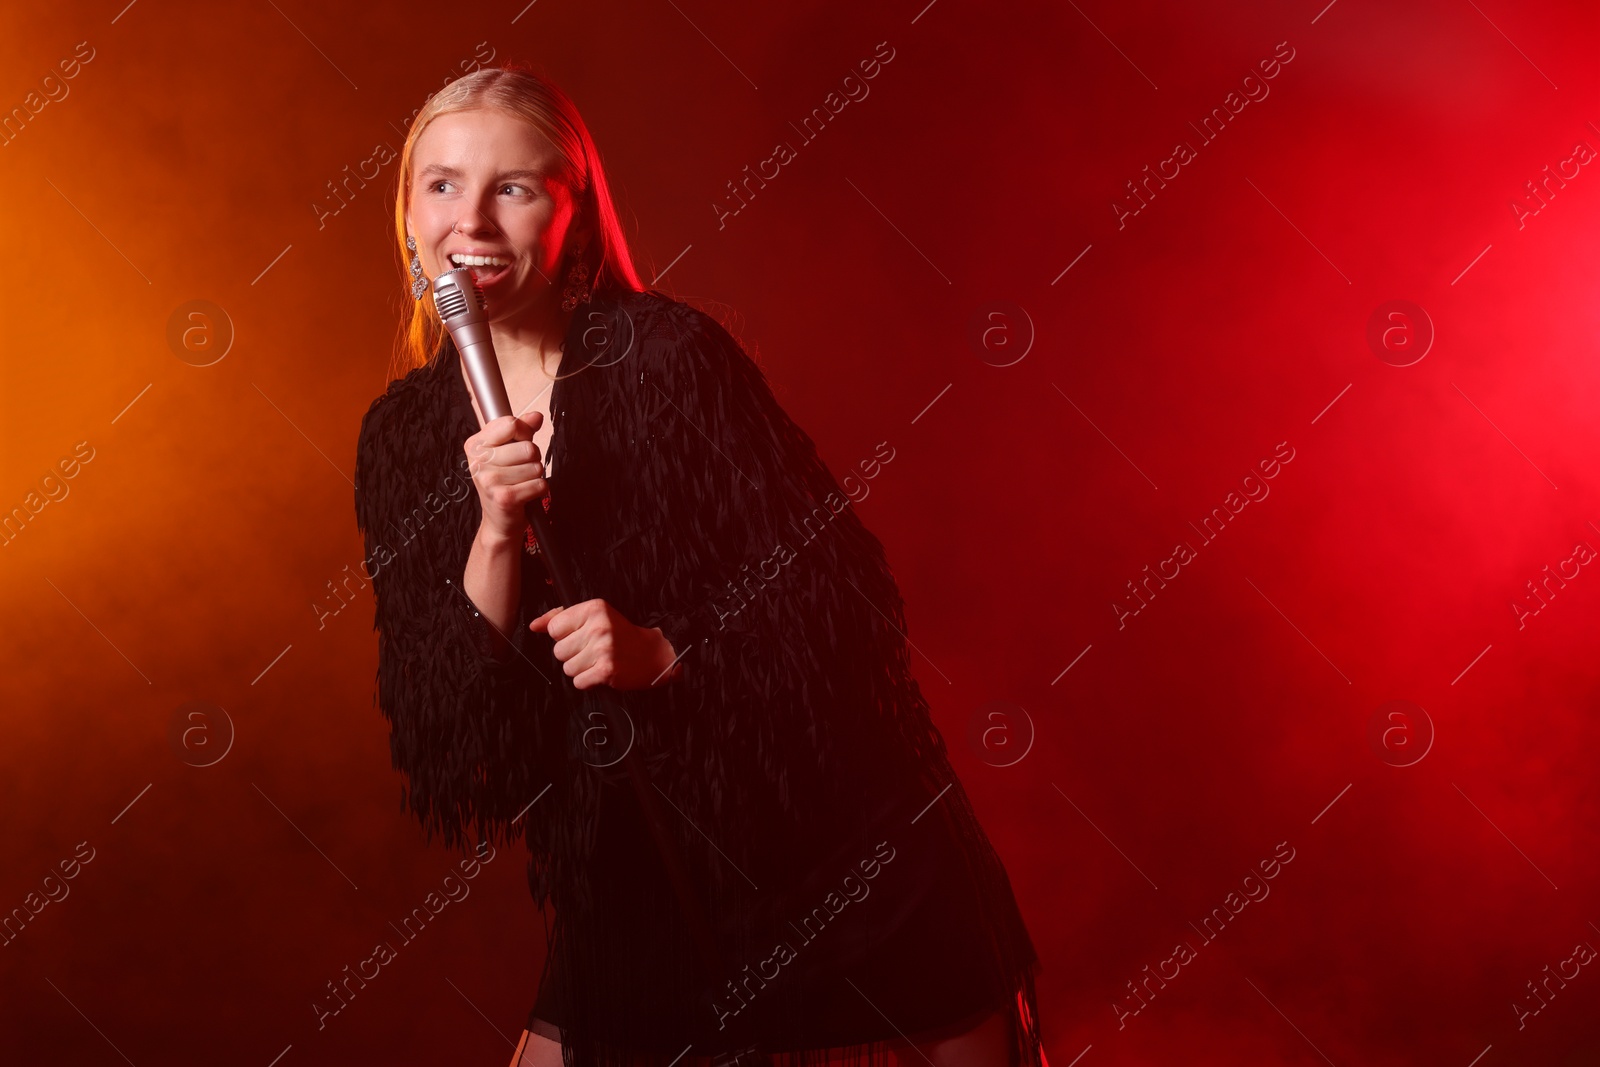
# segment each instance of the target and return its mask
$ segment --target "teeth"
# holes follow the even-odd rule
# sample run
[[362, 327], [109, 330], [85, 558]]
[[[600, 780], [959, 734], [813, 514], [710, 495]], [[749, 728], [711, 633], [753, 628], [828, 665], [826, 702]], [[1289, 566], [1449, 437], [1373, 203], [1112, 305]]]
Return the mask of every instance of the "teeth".
[[509, 261], [503, 258], [494, 256], [484, 256], [457, 254], [452, 254], [449, 259], [458, 266], [504, 266], [509, 265]]

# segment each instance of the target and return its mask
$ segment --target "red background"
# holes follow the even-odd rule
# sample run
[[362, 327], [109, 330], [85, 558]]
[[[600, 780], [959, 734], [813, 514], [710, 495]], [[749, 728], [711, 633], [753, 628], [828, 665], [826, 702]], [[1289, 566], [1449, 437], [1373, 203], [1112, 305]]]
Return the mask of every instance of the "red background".
[[[1540, 3], [979, 4], [574, 4], [214, 4], [12, 4], [0, 19], [0, 107], [18, 106], [84, 40], [95, 56], [0, 152], [5, 342], [0, 504], [9, 514], [81, 440], [95, 455], [0, 553], [6, 632], [0, 675], [0, 909], [10, 912], [85, 840], [95, 857], [0, 953], [0, 1044], [20, 1063], [504, 1063], [534, 995], [544, 944], [519, 855], [504, 850], [422, 936], [320, 1031], [310, 1003], [453, 866], [402, 814], [374, 689], [370, 593], [317, 626], [326, 582], [361, 559], [349, 484], [359, 415], [380, 391], [405, 294], [391, 237], [393, 163], [318, 228], [325, 184], [402, 137], [404, 119], [478, 48], [537, 64], [573, 95], [596, 135], [646, 279], [725, 316], [839, 475], [886, 441], [896, 450], [857, 509], [886, 545], [906, 596], [917, 672], [1037, 938], [1045, 1045], [1053, 1063], [1580, 1064], [1600, 1058], [1600, 977], [1587, 965], [1518, 1029], [1527, 982], [1600, 937], [1595, 822], [1598, 578], [1585, 566], [1518, 627], [1524, 585], [1600, 539], [1596, 487], [1596, 242], [1600, 180], [1587, 165], [1518, 223], [1526, 183], [1600, 140], [1593, 5]], [[1419, 363], [1394, 367], [1367, 344], [1368, 319], [1391, 299], [1424, 307], [1437, 335]], [[168, 346], [168, 319], [197, 298], [223, 307], [237, 335], [224, 359], [200, 368]], [[180, 707], [198, 699], [224, 708], [236, 734], [224, 760], [194, 768], [170, 735]], [[810, 144], [790, 130], [885, 40], [895, 56]], [[1295, 56], [1207, 146], [1190, 130], [1282, 42]], [[1191, 530], [1283, 441], [1295, 455], [1210, 545]], [[1283, 841], [1295, 855], [1210, 945], [1192, 929]], [[783, 138], [799, 155], [722, 229], [712, 204]], [[1182, 138], [1199, 154], [1119, 229], [1111, 203]], [[1198, 554], [1121, 629], [1113, 605], [1182, 539]], [[1119, 1027], [1127, 985], [1187, 937], [1199, 956]], [[972, 718], [997, 699], [1015, 705], [1002, 740], [1034, 745], [1011, 767], [968, 739]], [[1391, 699], [1422, 707], [1435, 737], [1420, 762], [1390, 765], [1427, 744], [1419, 716], [1375, 745], [1368, 726]]]

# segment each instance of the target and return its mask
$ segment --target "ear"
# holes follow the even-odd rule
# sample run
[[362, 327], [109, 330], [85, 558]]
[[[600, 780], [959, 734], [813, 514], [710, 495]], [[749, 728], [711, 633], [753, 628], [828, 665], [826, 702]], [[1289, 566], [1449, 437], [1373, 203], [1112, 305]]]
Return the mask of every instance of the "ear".
[[588, 246], [592, 244], [596, 236], [591, 213], [583, 202], [579, 201], [574, 208], [575, 213], [570, 227], [572, 235], [570, 239], [573, 248], [579, 245]]

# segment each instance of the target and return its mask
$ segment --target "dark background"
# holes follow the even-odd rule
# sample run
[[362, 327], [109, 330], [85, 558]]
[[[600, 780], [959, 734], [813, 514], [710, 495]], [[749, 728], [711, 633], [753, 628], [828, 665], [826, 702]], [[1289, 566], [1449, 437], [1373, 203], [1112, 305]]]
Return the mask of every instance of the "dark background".
[[[1591, 962], [1539, 1006], [1526, 985], [1599, 938], [1595, 754], [1596, 494], [1596, 277], [1600, 131], [1593, 4], [1477, 2], [898, 4], [539, 3], [335, 5], [279, 0], [9, 5], [0, 19], [0, 108], [44, 104], [0, 150], [0, 300], [8, 323], [0, 382], [0, 508], [28, 516], [0, 549], [6, 639], [0, 671], [0, 910], [20, 909], [82, 841], [94, 856], [0, 952], [0, 1043], [8, 1063], [503, 1064], [534, 996], [545, 945], [520, 854], [504, 849], [350, 1005], [319, 1030], [311, 1004], [455, 866], [402, 814], [374, 692], [370, 589], [332, 616], [327, 583], [361, 560], [350, 486], [358, 418], [382, 388], [405, 291], [393, 243], [393, 163], [318, 228], [325, 187], [385, 145], [397, 153], [408, 115], [474, 54], [531, 61], [573, 95], [599, 142], [645, 278], [724, 317], [840, 476], [886, 441], [895, 451], [857, 510], [885, 543], [906, 597], [917, 675], [1013, 883], [1043, 959], [1040, 1010], [1052, 1064], [1582, 1064], [1600, 1060], [1600, 978]], [[883, 41], [895, 56], [810, 144], [791, 129]], [[1293, 55], [1209, 144], [1192, 129], [1283, 43]], [[720, 229], [714, 203], [782, 139], [799, 155]], [[1183, 139], [1197, 155], [1120, 227], [1113, 203]], [[1137, 1013], [1128, 985], [1186, 940], [1198, 954]], [[1113, 608], [1182, 541], [1195, 555], [1131, 617]], [[1261, 889], [1211, 943], [1195, 927], [1231, 894]], [[210, 333], [170, 342], [169, 324], [197, 299], [222, 309], [205, 320]], [[1375, 345], [1368, 322], [1396, 299], [1424, 309], [1431, 332], [1414, 309]], [[1294, 857], [1267, 883], [1244, 880], [1283, 843]], [[86, 40], [93, 56], [70, 80], [43, 81]], [[1211, 543], [1194, 528], [1229, 501], [1238, 512]], [[82, 441], [93, 454], [68, 480], [46, 478]], [[1294, 456], [1269, 480], [1244, 480], [1280, 448]]]

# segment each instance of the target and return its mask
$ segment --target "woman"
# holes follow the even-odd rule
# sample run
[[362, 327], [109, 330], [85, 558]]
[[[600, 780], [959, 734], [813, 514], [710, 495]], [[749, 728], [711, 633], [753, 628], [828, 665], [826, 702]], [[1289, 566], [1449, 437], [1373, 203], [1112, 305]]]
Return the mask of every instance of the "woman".
[[[363, 417], [358, 446], [356, 505], [377, 600], [378, 704], [390, 724], [393, 764], [407, 776], [401, 802], [449, 845], [521, 835], [530, 849], [529, 886], [539, 907], [553, 904], [544, 976], [513, 1064], [705, 1063], [752, 1047], [785, 1063], [1041, 1065], [1034, 986], [1037, 959], [1002, 866], [973, 814], [909, 667], [902, 601], [883, 554], [807, 437], [778, 406], [759, 368], [712, 317], [639, 284], [592, 140], [570, 100], [546, 80], [520, 69], [483, 69], [447, 85], [415, 117], [400, 159], [395, 218], [417, 301], [402, 344], [406, 368]], [[427, 292], [429, 278], [465, 263], [484, 292], [513, 415], [485, 422]], [[642, 763], [671, 841], [713, 935], [715, 960], [705, 964], [620, 756], [631, 748]], [[543, 505], [583, 600], [558, 604], [524, 508]]]

